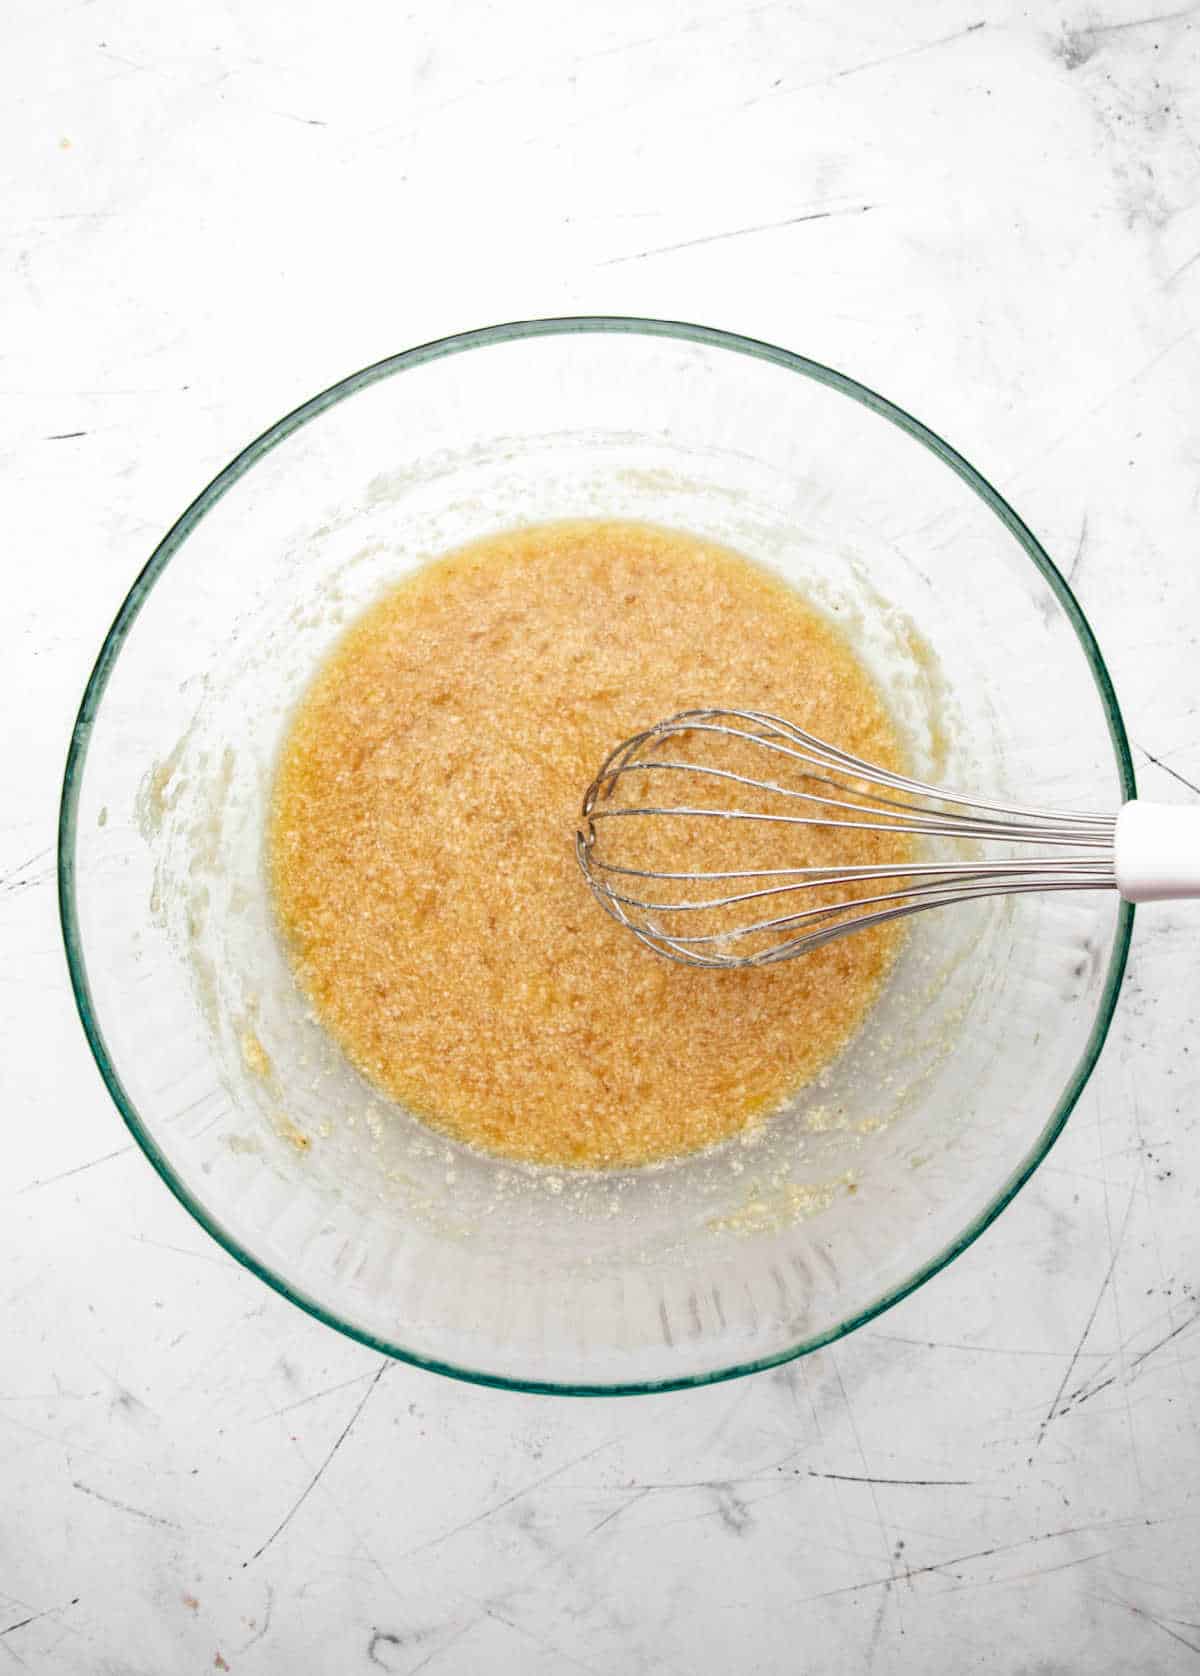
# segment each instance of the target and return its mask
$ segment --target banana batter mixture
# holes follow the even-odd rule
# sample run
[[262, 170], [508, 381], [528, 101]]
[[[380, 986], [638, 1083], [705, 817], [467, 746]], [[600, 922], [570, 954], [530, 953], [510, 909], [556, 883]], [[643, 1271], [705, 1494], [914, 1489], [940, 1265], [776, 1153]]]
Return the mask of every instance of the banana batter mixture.
[[[873, 1002], [902, 934], [893, 926], [859, 933], [789, 962], [755, 971], [705, 971], [667, 963], [600, 911], [577, 869], [572, 846], [581, 795], [611, 745], [665, 715], [695, 706], [764, 708], [879, 764], [902, 769], [902, 752], [877, 691], [838, 629], [786, 585], [738, 554], [677, 531], [631, 523], [583, 521], [526, 528], [481, 541], [427, 567], [376, 603], [348, 630], [303, 697], [281, 750], [268, 835], [268, 860], [278, 916], [299, 982], [332, 1035], [370, 1082], [439, 1130], [498, 1155], [555, 1166], [626, 1167], [687, 1153], [731, 1136], [771, 1111], [840, 1052]], [[837, 860], [870, 863], [902, 857], [896, 837], [840, 833]], [[821, 840], [782, 829], [764, 866], [830, 860]]]

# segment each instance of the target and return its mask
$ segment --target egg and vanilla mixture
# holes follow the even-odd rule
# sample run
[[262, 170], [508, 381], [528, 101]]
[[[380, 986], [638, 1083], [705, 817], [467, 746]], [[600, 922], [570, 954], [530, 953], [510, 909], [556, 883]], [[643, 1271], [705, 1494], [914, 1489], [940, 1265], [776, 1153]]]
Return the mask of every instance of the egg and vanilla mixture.
[[[301, 700], [280, 754], [266, 844], [276, 910], [298, 981], [328, 1031], [371, 1084], [440, 1131], [497, 1155], [547, 1165], [601, 1168], [636, 1166], [705, 1148], [766, 1117], [837, 1055], [864, 1020], [902, 936], [894, 925], [861, 932], [774, 967], [733, 971], [695, 969], [661, 960], [597, 908], [575, 864], [574, 836], [582, 793], [612, 744], [666, 715], [695, 706], [767, 709], [881, 766], [903, 767], [901, 747], [877, 690], [839, 630], [782, 581], [738, 554], [682, 532], [625, 522], [583, 521], [524, 528], [475, 543], [428, 566], [381, 598], [350, 627]], [[783, 827], [762, 864], [797, 866], [828, 859], [829, 836]], [[839, 862], [898, 860], [900, 839], [872, 832], [837, 834]]]

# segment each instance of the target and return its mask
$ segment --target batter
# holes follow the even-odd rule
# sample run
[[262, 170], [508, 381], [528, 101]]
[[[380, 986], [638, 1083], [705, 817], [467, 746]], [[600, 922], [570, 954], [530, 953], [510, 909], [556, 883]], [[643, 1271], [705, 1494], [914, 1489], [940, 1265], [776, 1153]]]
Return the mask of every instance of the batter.
[[[430, 1124], [480, 1149], [539, 1164], [593, 1168], [636, 1165], [688, 1153], [738, 1133], [819, 1072], [846, 1045], [875, 998], [901, 935], [893, 926], [856, 934], [788, 963], [753, 971], [703, 971], [662, 961], [599, 910], [577, 869], [572, 846], [581, 795], [611, 745], [662, 716], [698, 705], [768, 709], [883, 766], [903, 767], [900, 747], [879, 695], [839, 630], [787, 586], [740, 555], [680, 532], [627, 522], [580, 521], [526, 528], [480, 541], [431, 565], [387, 594], [350, 627], [303, 697], [279, 757], [267, 853], [277, 913], [299, 982], [347, 1056], [372, 1083]], [[879, 861], [888, 839], [848, 834], [837, 859]]]

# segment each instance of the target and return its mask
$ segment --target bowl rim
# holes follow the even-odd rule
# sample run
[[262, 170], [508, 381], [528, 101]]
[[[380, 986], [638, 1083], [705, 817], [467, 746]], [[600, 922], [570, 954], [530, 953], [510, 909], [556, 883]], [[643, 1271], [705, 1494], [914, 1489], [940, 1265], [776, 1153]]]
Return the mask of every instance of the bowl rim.
[[913, 415], [855, 379], [808, 357], [741, 334], [684, 321], [595, 314], [518, 320], [444, 336], [379, 360], [338, 381], [292, 410], [251, 441], [209, 482], [162, 537], [130, 588], [103, 641], [80, 702], [66, 757], [59, 811], [57, 846], [59, 915], [72, 991], [87, 1040], [107, 1090], [129, 1130], [165, 1184], [194, 1219], [228, 1254], [290, 1302], [344, 1335], [396, 1360], [477, 1385], [528, 1393], [585, 1396], [639, 1395], [700, 1387], [775, 1367], [832, 1343], [875, 1319], [936, 1275], [971, 1245], [1008, 1205], [1048, 1154], [1076, 1103], [1099, 1057], [1115, 1011], [1129, 949], [1134, 913], [1131, 904], [1120, 902], [1104, 986], [1084, 1050], [1049, 1117], [1022, 1161], [950, 1244], [852, 1316], [777, 1353], [686, 1376], [636, 1381], [598, 1382], [541, 1380], [449, 1363], [370, 1333], [309, 1297], [239, 1243], [176, 1172], [144, 1124], [108, 1050], [91, 995], [77, 906], [75, 866], [79, 794], [92, 728], [115, 661], [152, 586], [201, 519], [263, 456], [333, 405], [388, 377], [466, 351], [524, 339], [603, 333], [668, 338], [740, 354], [767, 362], [834, 389], [891, 422], [936, 456], [979, 496], [1021, 546], [1054, 594], [1081, 643], [1103, 706], [1124, 798], [1137, 796], [1134, 767], [1115, 691], [1095, 636], [1065, 578], [1007, 500], [961, 454]]

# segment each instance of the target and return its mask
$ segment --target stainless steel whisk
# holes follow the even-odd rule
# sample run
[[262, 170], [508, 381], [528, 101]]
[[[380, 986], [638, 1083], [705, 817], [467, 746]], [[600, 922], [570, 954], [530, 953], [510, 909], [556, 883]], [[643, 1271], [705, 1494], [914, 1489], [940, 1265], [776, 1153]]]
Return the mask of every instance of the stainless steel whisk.
[[[627, 739], [608, 755], [584, 797], [576, 840], [577, 860], [600, 905], [658, 954], [685, 964], [719, 968], [763, 966], [793, 957], [854, 931], [939, 907], [995, 895], [1050, 891], [1117, 890], [1131, 902], [1200, 895], [1200, 808], [1130, 801], [1116, 814], [1079, 814], [1010, 804], [939, 788], [876, 767], [779, 717], [756, 710], [695, 709], [679, 713]], [[1018, 857], [930, 859], [923, 854], [877, 865], [735, 867], [709, 871], [688, 869], [688, 828], [712, 820], [1034, 846], [1038, 853]], [[638, 866], [621, 859], [619, 836], [635, 820], [669, 821], [677, 825], [680, 868]], [[751, 806], [728, 808], [673, 800], [666, 788], [700, 784], [744, 795]], [[730, 742], [738, 752], [762, 753], [762, 775], [721, 765], [716, 753]], [[689, 915], [729, 913], [716, 930], [687, 930]], [[627, 776], [636, 776], [637, 796], [630, 804], [616, 799]], [[836, 889], [858, 885], [864, 894]], [[686, 738], [688, 750], [671, 749]], [[648, 780], [656, 795], [643, 795]]]

